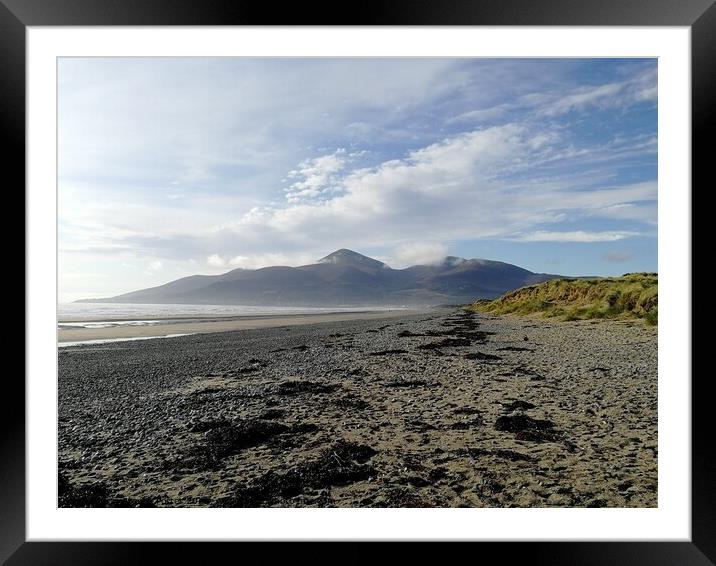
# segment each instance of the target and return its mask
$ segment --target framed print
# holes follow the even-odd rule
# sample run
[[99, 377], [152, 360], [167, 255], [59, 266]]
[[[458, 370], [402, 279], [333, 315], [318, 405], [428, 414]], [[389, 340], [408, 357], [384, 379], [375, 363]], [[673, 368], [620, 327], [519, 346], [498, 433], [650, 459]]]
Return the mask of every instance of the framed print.
[[[26, 367], [24, 383], [7, 377], [9, 407], [4, 416], [1, 556], [8, 564], [136, 562], [146, 558], [146, 542], [181, 561], [207, 560], [217, 546], [186, 542], [342, 542], [359, 561], [369, 560], [382, 541], [452, 541], [484, 543], [479, 549], [554, 564], [709, 564], [716, 560], [713, 475], [704, 380], [691, 373], [691, 185], [705, 173], [707, 132], [711, 132], [715, 9], [709, 1], [589, 4], [504, 2], [372, 3], [350, 19], [310, 8], [273, 14], [255, 4], [105, 3], [2, 0], [3, 128], [9, 143], [8, 167], [26, 191]], [[323, 548], [291, 544], [292, 559], [312, 556]]]

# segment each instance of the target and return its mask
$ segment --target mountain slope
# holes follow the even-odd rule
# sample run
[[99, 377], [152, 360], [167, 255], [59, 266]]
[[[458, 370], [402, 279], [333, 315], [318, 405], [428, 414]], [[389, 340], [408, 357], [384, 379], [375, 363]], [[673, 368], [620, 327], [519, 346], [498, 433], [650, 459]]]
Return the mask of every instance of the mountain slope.
[[441, 264], [413, 266], [405, 269], [393, 269], [382, 262], [347, 249], [340, 249], [311, 264], [297, 267], [277, 266], [251, 270], [240, 269], [216, 276], [190, 276], [159, 286], [104, 299], [95, 299], [82, 302], [209, 304], [235, 304], [273, 306], [288, 305], [299, 306], [416, 305], [469, 302], [482, 298], [494, 298], [509, 290], [558, 277], [546, 274], [537, 274], [513, 265], [496, 261], [447, 257]]

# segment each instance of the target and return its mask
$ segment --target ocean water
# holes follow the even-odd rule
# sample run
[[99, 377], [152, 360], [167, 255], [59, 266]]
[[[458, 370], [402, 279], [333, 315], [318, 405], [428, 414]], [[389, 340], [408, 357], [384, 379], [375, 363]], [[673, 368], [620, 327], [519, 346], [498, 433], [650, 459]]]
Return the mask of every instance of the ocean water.
[[128, 325], [137, 326], [148, 326], [166, 323], [168, 319], [185, 318], [205, 318], [274, 315], [303, 314], [341, 312], [406, 310], [406, 307], [289, 307], [248, 306], [234, 305], [149, 304], [86, 303], [59, 303], [58, 308], [58, 328], [103, 328]]

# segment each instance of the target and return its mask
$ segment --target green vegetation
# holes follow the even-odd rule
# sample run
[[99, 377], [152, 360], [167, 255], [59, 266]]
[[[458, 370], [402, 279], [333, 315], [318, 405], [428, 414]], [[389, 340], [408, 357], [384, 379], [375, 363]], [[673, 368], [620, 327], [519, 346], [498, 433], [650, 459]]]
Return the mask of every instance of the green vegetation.
[[656, 273], [629, 273], [620, 277], [585, 279], [558, 279], [518, 289], [493, 300], [479, 300], [465, 308], [472, 311], [493, 314], [537, 315], [547, 317], [558, 317], [566, 320], [643, 318], [648, 325], [658, 325], [658, 277]]

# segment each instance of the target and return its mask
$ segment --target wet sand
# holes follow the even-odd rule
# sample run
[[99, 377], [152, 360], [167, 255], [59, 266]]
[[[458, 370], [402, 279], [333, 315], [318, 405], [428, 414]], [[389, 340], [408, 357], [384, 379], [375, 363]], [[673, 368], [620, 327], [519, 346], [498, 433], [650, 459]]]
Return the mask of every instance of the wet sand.
[[[167, 336], [177, 334], [188, 334], [207, 333], [311, 324], [328, 322], [381, 319], [396, 316], [403, 316], [417, 311], [395, 310], [393, 311], [363, 311], [310, 314], [246, 316], [211, 318], [185, 317], [181, 318], [163, 319], [160, 324], [137, 326], [117, 326], [102, 328], [63, 328], [58, 330], [58, 343], [94, 340], [104, 340]], [[156, 320], [151, 317], [146, 318]]]
[[59, 354], [59, 506], [271, 507], [655, 507], [657, 503], [657, 331], [638, 321], [589, 321], [561, 322], [491, 317], [446, 310], [422, 314], [237, 331], [136, 342], [62, 348]]

